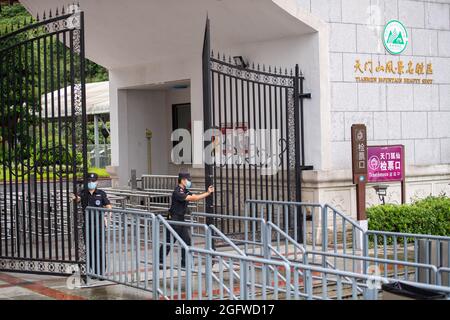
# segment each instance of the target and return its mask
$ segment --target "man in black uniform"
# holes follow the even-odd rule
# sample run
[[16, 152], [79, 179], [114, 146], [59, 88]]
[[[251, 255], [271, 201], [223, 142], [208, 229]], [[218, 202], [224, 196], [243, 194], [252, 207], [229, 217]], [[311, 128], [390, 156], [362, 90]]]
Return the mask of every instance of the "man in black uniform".
[[[178, 179], [178, 185], [173, 192], [171, 206], [169, 210], [169, 220], [180, 221], [184, 221], [184, 217], [187, 212], [189, 202], [193, 201], [193, 202], [202, 200], [211, 195], [215, 191], [213, 186], [208, 186], [208, 191], [197, 195], [192, 194], [189, 190], [192, 186], [190, 173], [180, 173]], [[187, 245], [191, 245], [191, 238], [189, 232], [189, 227], [186, 226], [172, 225], [173, 228]], [[166, 240], [166, 253], [170, 253], [170, 233], [167, 231]], [[185, 250], [182, 248], [181, 263], [182, 267], [185, 267]], [[164, 253], [163, 249], [163, 245], [160, 246], [160, 263], [162, 263]]]
[[[95, 173], [88, 173], [88, 188], [81, 190], [80, 194], [76, 198], [78, 202], [81, 202], [82, 211], [84, 213], [87, 207], [94, 207], [112, 209], [111, 204], [105, 192], [102, 190], [97, 189], [97, 185], [98, 175]], [[99, 234], [101, 237], [101, 223], [94, 215], [94, 223], [88, 232], [94, 232], [94, 238], [89, 241], [86, 245], [89, 249], [89, 264], [91, 267], [94, 274], [103, 275], [103, 249], [102, 240], [98, 241], [99, 249], [99, 265], [97, 265], [97, 252], [96, 247], [97, 239], [97, 229]], [[105, 226], [108, 226], [108, 219], [106, 215], [104, 216]]]

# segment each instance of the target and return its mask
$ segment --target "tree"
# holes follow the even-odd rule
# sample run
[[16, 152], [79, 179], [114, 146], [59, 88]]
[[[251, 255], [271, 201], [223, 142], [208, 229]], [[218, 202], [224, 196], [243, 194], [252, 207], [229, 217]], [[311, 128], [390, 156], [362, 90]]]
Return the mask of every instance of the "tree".
[[[46, 125], [43, 123], [39, 123], [39, 119], [36, 115], [38, 111], [36, 107], [41, 96], [62, 87], [64, 83], [71, 84], [70, 73], [58, 74], [63, 77], [57, 85], [51, 80], [57, 78], [57, 70], [70, 70], [70, 53], [64, 45], [54, 37], [52, 45], [47, 41], [45, 46], [42, 41], [38, 47], [36, 40], [28, 43], [26, 55], [22, 49], [23, 45], [10, 49], [13, 45], [46, 33], [41, 27], [36, 31], [23, 32], [0, 42], [0, 159], [3, 165], [13, 162], [23, 163], [25, 159], [35, 159], [39, 155], [33, 154], [34, 143], [31, 137], [31, 128]], [[7, 5], [2, 5], [0, 13], [0, 35], [10, 32], [34, 21], [31, 16], [21, 4]], [[108, 70], [86, 59], [85, 64], [86, 82], [108, 81]], [[77, 66], [80, 62], [80, 57], [75, 54], [74, 59]], [[48, 65], [44, 73], [42, 70], [44, 65]], [[34, 57], [33, 64], [30, 63], [32, 55]]]

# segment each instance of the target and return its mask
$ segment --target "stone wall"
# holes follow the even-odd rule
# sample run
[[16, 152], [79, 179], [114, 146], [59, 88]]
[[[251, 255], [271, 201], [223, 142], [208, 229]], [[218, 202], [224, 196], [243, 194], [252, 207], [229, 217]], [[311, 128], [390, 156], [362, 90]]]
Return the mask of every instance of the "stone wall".
[[[351, 168], [350, 128], [353, 123], [366, 123], [368, 130], [369, 144], [405, 144], [407, 165], [430, 165], [450, 163], [450, 0], [425, 1], [393, 0], [297, 0], [298, 4], [313, 14], [328, 22], [330, 31], [331, 129], [331, 169], [347, 169]], [[355, 62], [357, 58], [362, 62], [370, 59], [376, 63], [391, 60], [395, 63], [400, 59], [407, 61], [433, 63], [433, 74], [425, 77], [433, 79], [433, 84], [396, 84], [358, 83], [355, 78]], [[391, 55], [385, 50], [381, 36], [385, 24], [392, 19], [399, 19], [406, 26], [409, 36], [409, 42], [405, 51], [397, 56]]]

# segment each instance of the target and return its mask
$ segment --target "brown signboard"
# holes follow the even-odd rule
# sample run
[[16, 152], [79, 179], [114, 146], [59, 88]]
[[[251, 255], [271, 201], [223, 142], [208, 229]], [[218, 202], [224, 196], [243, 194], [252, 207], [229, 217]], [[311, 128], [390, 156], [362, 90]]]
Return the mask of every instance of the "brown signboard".
[[[364, 181], [366, 181], [365, 177], [367, 176], [367, 132], [365, 124], [354, 124], [351, 128], [352, 140], [351, 138], [352, 146], [352, 159], [353, 183], [358, 183], [362, 177], [359, 176], [364, 176]], [[355, 176], [356, 178], [359, 181], [355, 181]]]
[[356, 184], [357, 212], [357, 220], [366, 220], [365, 207], [366, 206], [365, 199], [367, 175], [367, 132], [365, 124], [354, 124], [351, 128], [352, 159], [352, 169], [353, 183]]

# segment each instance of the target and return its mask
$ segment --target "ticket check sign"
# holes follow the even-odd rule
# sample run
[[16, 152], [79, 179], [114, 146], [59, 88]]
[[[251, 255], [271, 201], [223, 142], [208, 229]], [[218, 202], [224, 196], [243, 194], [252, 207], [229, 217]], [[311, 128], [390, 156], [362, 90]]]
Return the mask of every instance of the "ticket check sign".
[[404, 177], [404, 153], [402, 145], [393, 145], [389, 146], [368, 146], [368, 182], [372, 183], [379, 182], [390, 182], [403, 181]]
[[367, 156], [368, 160], [367, 165], [368, 171], [368, 175], [367, 179], [369, 183], [380, 183], [401, 182], [401, 200], [404, 204], [406, 200], [405, 166], [405, 151], [403, 145], [390, 145], [388, 146], [369, 146], [367, 149]]

